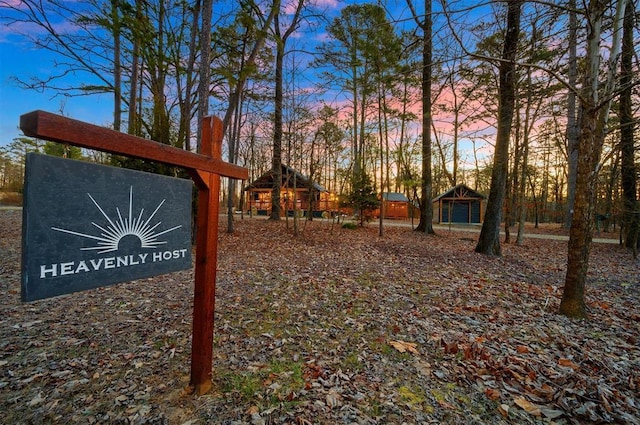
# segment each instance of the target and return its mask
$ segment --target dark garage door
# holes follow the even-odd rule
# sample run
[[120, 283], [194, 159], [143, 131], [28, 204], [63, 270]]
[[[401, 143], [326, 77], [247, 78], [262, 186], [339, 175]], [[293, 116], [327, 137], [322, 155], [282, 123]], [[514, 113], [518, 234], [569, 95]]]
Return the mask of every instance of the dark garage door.
[[451, 223], [469, 223], [469, 211], [470, 203], [462, 201], [463, 202], [448, 203], [444, 203], [443, 206], [442, 222], [449, 222], [449, 210], [452, 206]]

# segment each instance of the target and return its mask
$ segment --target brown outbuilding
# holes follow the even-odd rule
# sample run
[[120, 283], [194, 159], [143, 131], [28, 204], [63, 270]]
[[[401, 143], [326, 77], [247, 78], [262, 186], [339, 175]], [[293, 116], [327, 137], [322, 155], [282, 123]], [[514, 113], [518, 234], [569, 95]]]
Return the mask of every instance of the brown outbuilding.
[[459, 184], [433, 199], [434, 223], [478, 224], [482, 223], [485, 211], [486, 196], [481, 193], [474, 190], [463, 184]]
[[[382, 192], [382, 203], [383, 219], [401, 219], [418, 218], [420, 215], [419, 205], [411, 202], [405, 194], [396, 192]], [[374, 217], [379, 217], [380, 213], [380, 209], [379, 208], [374, 211]]]

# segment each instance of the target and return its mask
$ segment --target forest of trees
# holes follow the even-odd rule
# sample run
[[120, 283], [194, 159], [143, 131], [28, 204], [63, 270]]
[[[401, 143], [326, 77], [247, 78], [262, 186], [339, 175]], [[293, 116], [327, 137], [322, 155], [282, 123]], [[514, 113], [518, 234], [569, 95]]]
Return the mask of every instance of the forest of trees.
[[[400, 0], [351, 4], [337, 11], [331, 2], [306, 0], [274, 1], [91, 0], [85, 2], [24, 0], [17, 2], [0, 1], [0, 19], [9, 28], [32, 28], [25, 36], [33, 46], [56, 54], [55, 74], [44, 76], [16, 76], [15, 83], [27, 89], [45, 89], [62, 96], [113, 95], [112, 128], [189, 150], [198, 150], [201, 118], [209, 113], [222, 117], [225, 127], [225, 159], [248, 168], [251, 179], [271, 170], [278, 174], [284, 162], [347, 200], [366, 173], [375, 192], [403, 192], [427, 211], [432, 197], [461, 182], [489, 196], [487, 212], [477, 251], [500, 256], [499, 231], [517, 227], [516, 243], [521, 243], [525, 221], [557, 223], [571, 229], [567, 281], [577, 282], [578, 305], [563, 300], [564, 315], [585, 316], [582, 293], [591, 236], [598, 217], [604, 231], [618, 231], [627, 247], [638, 252], [638, 191], [639, 25], [637, 0], [605, 0], [540, 2], [516, 0], [483, 3]], [[115, 163], [119, 160], [92, 153], [56, 149], [39, 141], [18, 137], [0, 149], [0, 189], [19, 192], [24, 153], [48, 149], [50, 153]], [[225, 194], [229, 207], [239, 207], [242, 187], [229, 183]], [[422, 221], [420, 229], [429, 233], [433, 230]]]

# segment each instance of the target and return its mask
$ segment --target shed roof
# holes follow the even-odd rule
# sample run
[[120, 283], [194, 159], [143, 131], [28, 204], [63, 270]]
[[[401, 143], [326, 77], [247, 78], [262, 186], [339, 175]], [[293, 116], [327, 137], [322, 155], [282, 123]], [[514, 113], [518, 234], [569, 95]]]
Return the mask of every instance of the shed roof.
[[483, 194], [474, 190], [463, 184], [459, 184], [454, 187], [434, 198], [433, 203], [442, 199], [468, 199], [472, 198], [477, 199], [486, 199], [486, 196]]
[[[296, 187], [301, 188], [309, 187], [309, 179], [297, 171], [286, 165], [282, 164], [282, 179], [281, 186], [284, 186], [288, 188], [293, 188], [294, 182], [294, 177], [295, 175]], [[270, 170], [259, 177], [247, 186], [245, 188], [245, 192], [254, 189], [269, 189], [273, 187], [273, 181], [274, 175], [272, 171]], [[328, 191], [323, 186], [315, 182], [312, 182], [315, 191], [324, 192]]]
[[384, 201], [397, 202], [409, 202], [409, 200], [406, 196], [405, 194], [396, 192], [383, 192], [382, 196]]

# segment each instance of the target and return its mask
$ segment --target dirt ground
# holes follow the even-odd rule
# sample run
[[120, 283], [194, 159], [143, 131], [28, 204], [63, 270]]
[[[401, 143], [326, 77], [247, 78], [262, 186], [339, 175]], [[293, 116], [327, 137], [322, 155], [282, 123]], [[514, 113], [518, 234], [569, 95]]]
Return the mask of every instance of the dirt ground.
[[[590, 319], [575, 322], [557, 314], [566, 268], [566, 241], [528, 238], [522, 246], [504, 244], [502, 258], [490, 258], [473, 252], [478, 233], [438, 229], [436, 237], [419, 234], [404, 226], [387, 226], [381, 238], [376, 223], [353, 231], [321, 220], [301, 225], [300, 234], [294, 237], [291, 223], [252, 219], [236, 220], [234, 234], [220, 233], [214, 341], [213, 390], [202, 397], [189, 393], [193, 276], [190, 270], [30, 303], [20, 303], [21, 211], [0, 209], [0, 424], [271, 424], [640, 424], [640, 262], [616, 244], [593, 244], [587, 292]], [[563, 234], [557, 226], [549, 225], [549, 233]]]

